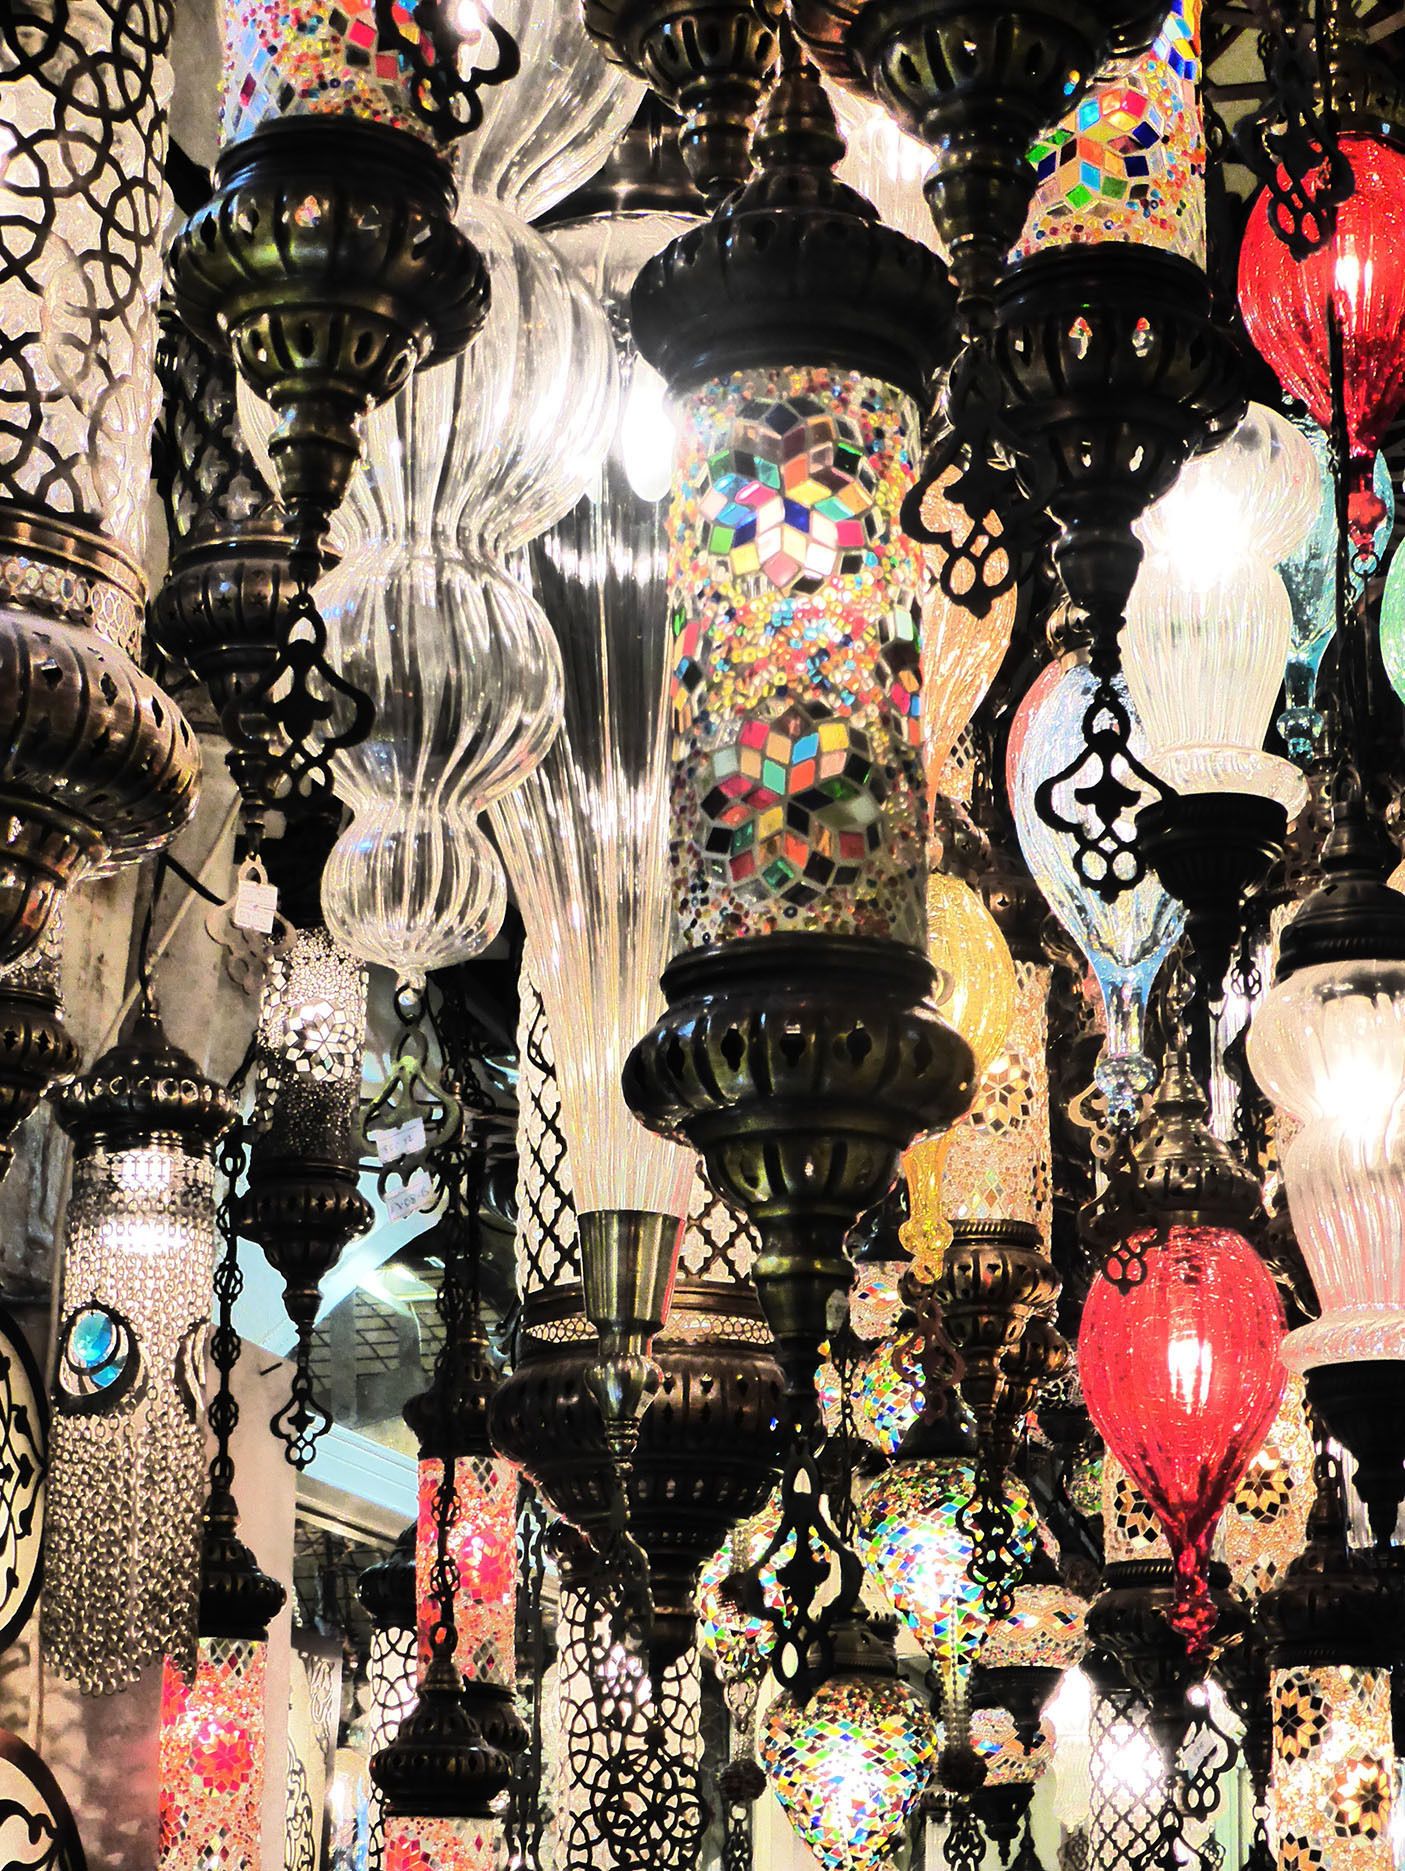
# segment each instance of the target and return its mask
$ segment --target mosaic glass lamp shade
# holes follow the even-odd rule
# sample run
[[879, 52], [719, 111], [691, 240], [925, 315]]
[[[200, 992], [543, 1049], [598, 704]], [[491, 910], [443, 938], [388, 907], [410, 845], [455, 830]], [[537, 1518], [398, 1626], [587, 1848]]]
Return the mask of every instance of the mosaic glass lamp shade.
[[501, 1820], [434, 1817], [411, 1817], [392, 1815], [385, 1820], [383, 1871], [497, 1871], [503, 1842], [503, 1828]]
[[772, 1703], [762, 1722], [758, 1754], [771, 1786], [795, 1830], [824, 1871], [872, 1871], [887, 1862], [929, 1780], [936, 1750], [934, 1724], [922, 1699], [889, 1668], [885, 1672], [845, 1669], [842, 1664], [801, 1706], [787, 1690]]
[[262, 1861], [262, 1809], [266, 1764], [265, 1698], [268, 1644], [260, 1640], [201, 1638], [193, 1673], [167, 1658], [164, 1664], [158, 1756], [159, 1794], [158, 1871], [183, 1871], [202, 1863], [218, 1864], [222, 1871], [259, 1871]]
[[1059, 246], [1128, 241], [1173, 253], [1203, 265], [1205, 260], [1205, 133], [1198, 89], [1201, 75], [1201, 0], [1175, 0], [1153, 45], [1137, 58], [1114, 61], [1072, 111], [1034, 145], [1028, 155], [1037, 177], [1036, 192], [1016, 254], [1018, 258]]
[[1344, 134], [1339, 145], [1351, 168], [1355, 186], [1336, 212], [1328, 239], [1299, 261], [1272, 228], [1267, 200], [1261, 194], [1250, 212], [1240, 253], [1239, 298], [1247, 332], [1288, 393], [1302, 400], [1316, 423], [1329, 430], [1332, 419], [1328, 327], [1333, 318], [1341, 335], [1345, 423], [1348, 447], [1348, 519], [1357, 550], [1368, 550], [1381, 517], [1381, 503], [1374, 490], [1375, 461], [1405, 390], [1405, 153], [1370, 135]]
[[433, 133], [415, 104], [413, 67], [398, 45], [378, 25], [376, 0], [301, 0], [292, 10], [281, 0], [225, 0], [220, 127], [222, 144], [235, 144], [271, 123], [298, 116], [348, 116], [379, 123], [431, 141]]
[[1318, 475], [1310, 445], [1292, 423], [1253, 403], [1234, 434], [1213, 454], [1187, 462], [1172, 490], [1146, 512], [1137, 528], [1146, 553], [1129, 605], [1122, 647], [1127, 684], [1146, 734], [1149, 765], [1178, 792], [1251, 792], [1278, 801], [1293, 817], [1305, 798], [1305, 781], [1290, 763], [1261, 749], [1288, 658], [1292, 606], [1277, 564], [1299, 549], [1318, 511]]
[[[448, 1548], [458, 1572], [454, 1604], [457, 1639], [454, 1661], [467, 1682], [484, 1682], [516, 1690], [515, 1631], [517, 1578], [517, 1472], [502, 1458], [459, 1454], [455, 1462], [454, 1510]], [[428, 1666], [437, 1614], [432, 1575], [438, 1548], [437, 1498], [443, 1482], [443, 1462], [434, 1456], [419, 1461], [416, 1555], [416, 1586], [421, 1670]]]
[[1218, 1553], [1229, 1567], [1234, 1586], [1247, 1597], [1256, 1597], [1277, 1583], [1306, 1544], [1309, 1520], [1316, 1497], [1313, 1442], [1302, 1377], [1289, 1377], [1280, 1408], [1261, 1445], [1250, 1462], [1224, 1514]]
[[1045, 1720], [1038, 1725], [1031, 1742], [1021, 1735], [1009, 1710], [998, 1705], [974, 1710], [971, 1717], [971, 1741], [977, 1755], [986, 1766], [985, 1786], [993, 1788], [1032, 1785], [1053, 1762], [1055, 1737], [1052, 1724]]
[[[969, 1568], [975, 1546], [971, 1532], [962, 1524], [963, 1512], [976, 1497], [975, 1465], [967, 1458], [901, 1459], [867, 1486], [860, 1501], [856, 1545], [864, 1564], [880, 1578], [893, 1605], [938, 1669], [947, 1716], [964, 1698], [965, 1685], [991, 1623], [981, 1587], [971, 1577]], [[1012, 1478], [1005, 1482], [1005, 1498], [1013, 1529], [1010, 1541], [1011, 1563], [1022, 1566], [1037, 1535], [1037, 1517], [1023, 1484]]]
[[1283, 1330], [1282, 1304], [1270, 1273], [1248, 1242], [1229, 1228], [1173, 1226], [1147, 1244], [1144, 1278], [1122, 1290], [1100, 1273], [1087, 1296], [1079, 1338], [1079, 1369], [1090, 1415], [1108, 1445], [1152, 1504], [1169, 1537], [1176, 1569], [1178, 1594], [1171, 1620], [1195, 1651], [1204, 1649], [1216, 1619], [1206, 1579], [1211, 1543], [1221, 1514], [1277, 1415], [1286, 1379], [1279, 1356]]
[[[1008, 743], [1007, 782], [1019, 843], [1027, 865], [1054, 912], [1086, 956], [1100, 987], [1107, 1023], [1107, 1042], [1097, 1069], [1097, 1080], [1113, 1110], [1134, 1111], [1138, 1096], [1154, 1082], [1155, 1070], [1145, 1051], [1144, 1024], [1149, 992], [1184, 923], [1184, 912], [1151, 871], [1137, 885], [1109, 902], [1079, 880], [1071, 835], [1046, 826], [1035, 809], [1035, 794], [1041, 782], [1068, 767], [1082, 745], [1082, 724], [1097, 679], [1076, 655], [1048, 665], [1016, 709]], [[1132, 751], [1144, 761], [1149, 750], [1122, 677], [1117, 678], [1132, 719]], [[1132, 817], [1150, 795], [1143, 791], [1131, 809]], [[1067, 812], [1077, 804], [1060, 798], [1059, 811]]]
[[1086, 1628], [1087, 1601], [1058, 1582], [1023, 1582], [1015, 1587], [1010, 1613], [989, 1627], [979, 1656], [983, 1669], [1026, 1668], [1068, 1670], [1080, 1663], [1088, 1648]]
[[1395, 1778], [1389, 1669], [1324, 1664], [1273, 1670], [1271, 1688], [1273, 1747], [1268, 1810], [1269, 1831], [1279, 1866], [1290, 1871], [1390, 1871], [1396, 1860], [1391, 1838]]
[[817, 930], [882, 936], [922, 945], [926, 794], [922, 752], [919, 608], [926, 575], [921, 552], [898, 528], [898, 509], [913, 480], [919, 439], [911, 399], [873, 378], [816, 367], [743, 371], [713, 379], [683, 398], [669, 528], [668, 605], [674, 747], [671, 856], [682, 943], [688, 949], [741, 936]]

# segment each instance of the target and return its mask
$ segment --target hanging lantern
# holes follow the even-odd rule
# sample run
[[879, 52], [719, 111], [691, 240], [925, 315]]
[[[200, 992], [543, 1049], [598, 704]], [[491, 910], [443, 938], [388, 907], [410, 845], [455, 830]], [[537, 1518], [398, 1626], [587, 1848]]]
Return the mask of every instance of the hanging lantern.
[[1381, 597], [1378, 624], [1381, 656], [1389, 680], [1398, 697], [1405, 701], [1405, 556], [1398, 549], [1392, 554]]
[[[1080, 878], [1074, 847], [1068, 835], [1051, 827], [1036, 809], [1036, 794], [1041, 786], [1064, 767], [1077, 746], [1096, 681], [1089, 665], [1074, 655], [1049, 665], [1038, 677], [1016, 710], [1008, 742], [1007, 785], [1021, 850], [1035, 880], [1058, 917], [1087, 958], [1100, 987], [1107, 1021], [1107, 1041], [1095, 1075], [1112, 1114], [1120, 1119], [1134, 1115], [1139, 1097], [1154, 1083], [1155, 1070], [1145, 1050], [1144, 1021], [1151, 988], [1183, 925], [1183, 910], [1152, 874], [1109, 902]], [[1124, 807], [1123, 830], [1127, 839], [1134, 839], [1137, 814], [1148, 796], [1144, 789]], [[1133, 751], [1144, 758], [1146, 749], [1133, 715]], [[1124, 706], [1132, 707], [1122, 683]]]
[[200, 1854], [217, 1849], [231, 1871], [257, 1871], [262, 1859], [262, 1806], [266, 1765], [265, 1705], [267, 1642], [202, 1638], [193, 1674], [167, 1657], [162, 1681], [158, 1771], [160, 1786], [159, 1871], [177, 1871], [199, 1861]]
[[233, 1116], [231, 1100], [168, 1041], [151, 1000], [144, 996], [125, 1034], [84, 1077], [62, 1081], [51, 1093], [59, 1121], [74, 1141], [49, 1455], [41, 1642], [51, 1665], [90, 1694], [111, 1694], [164, 1656], [189, 1664], [195, 1632], [205, 1448], [194, 1374], [210, 1306], [214, 1253], [213, 1148]]
[[969, 332], [988, 327], [994, 289], [1009, 251], [1015, 245], [1038, 182], [1028, 154], [1036, 139], [1085, 91], [1108, 56], [1128, 57], [1149, 45], [1164, 15], [1163, 8], [1122, 0], [1095, 10], [1050, 12], [1042, 7], [1022, 4], [995, 23], [982, 7], [956, 3], [931, 14], [842, 0], [807, 0], [796, 10], [796, 25], [822, 66], [843, 82], [875, 94], [903, 129], [924, 142], [936, 158], [923, 186], [942, 250], [950, 257], [963, 323]]
[[1237, 1590], [1252, 1600], [1278, 1582], [1305, 1545], [1309, 1518], [1315, 1501], [1314, 1454], [1302, 1377], [1289, 1377], [1279, 1412], [1230, 1500], [1222, 1522], [1221, 1554]]
[[758, 1752], [770, 1783], [794, 1829], [824, 1871], [872, 1871], [887, 1862], [927, 1784], [935, 1754], [933, 1723], [919, 1695], [898, 1678], [892, 1627], [851, 1619], [835, 1631], [835, 1670], [803, 1704], [785, 1690], [767, 1710]]
[[1282, 1398], [1284, 1376], [1277, 1356], [1283, 1327], [1281, 1300], [1266, 1269], [1244, 1237], [1225, 1227], [1171, 1224], [1145, 1245], [1145, 1277], [1121, 1290], [1100, 1273], [1086, 1300], [1079, 1342], [1079, 1362], [1085, 1398], [1099, 1432], [1136, 1480], [1167, 1529], [1176, 1563], [1178, 1589], [1174, 1623], [1194, 1650], [1204, 1649], [1215, 1617], [1205, 1580], [1210, 1544], [1220, 1515], [1274, 1418]]
[[[649, 1649], [655, 1668], [670, 1665], [692, 1644], [697, 1616], [693, 1596], [699, 1570], [733, 1524], [758, 1510], [773, 1484], [780, 1455], [780, 1376], [748, 1277], [754, 1242], [745, 1224], [697, 1180], [692, 1191], [669, 1322], [653, 1341], [660, 1386], [641, 1420], [628, 1478], [631, 1531], [648, 1557], [653, 1614]], [[494, 1448], [524, 1469], [549, 1504], [588, 1535], [599, 1550], [608, 1548], [613, 1500], [611, 1457], [598, 1404], [586, 1381], [598, 1354], [582, 1301], [582, 1253], [573, 1198], [573, 1167], [559, 1113], [549, 1027], [529, 973], [523, 972], [518, 1043], [519, 1077], [517, 1277], [523, 1321], [516, 1367], [495, 1392], [490, 1425]]]
[[358, 1188], [355, 1123], [360, 1097], [366, 1009], [367, 971], [321, 928], [297, 928], [289, 948], [271, 959], [263, 992], [256, 1043], [259, 1072], [259, 1110], [265, 1126], [255, 1139], [239, 1211], [241, 1231], [258, 1243], [284, 1282], [284, 1304], [298, 1334], [290, 1401], [273, 1421], [294, 1466], [306, 1468], [331, 1421], [311, 1390], [311, 1340], [320, 1300], [319, 1283], [348, 1241], [369, 1226], [372, 1210]]
[[1173, 488], [1146, 512], [1137, 529], [1147, 552], [1129, 603], [1123, 658], [1129, 692], [1145, 730], [1149, 766], [1175, 790], [1149, 807], [1140, 823], [1145, 849], [1168, 890], [1188, 908], [1188, 931], [1207, 998], [1218, 1002], [1232, 953], [1242, 933], [1245, 903], [1281, 857], [1287, 828], [1306, 798], [1306, 783], [1291, 762], [1261, 750], [1290, 647], [1291, 605], [1277, 565], [1299, 546], [1314, 516], [1317, 493], [1316, 461], [1298, 429], [1260, 405], [1253, 405], [1232, 436], [1213, 455], [1187, 463]]
[[[363, 1571], [357, 1582], [357, 1596], [372, 1619], [372, 1637], [367, 1669], [370, 1694], [366, 1746], [371, 1757], [392, 1742], [415, 1703], [419, 1679], [416, 1607], [416, 1523], [403, 1530], [390, 1556]], [[368, 1793], [368, 1871], [385, 1871], [385, 1798], [372, 1781]]]
[[[1316, 518], [1297, 551], [1279, 564], [1292, 609], [1290, 649], [1284, 676], [1285, 707], [1276, 723], [1291, 757], [1306, 768], [1321, 754], [1325, 722], [1316, 702], [1318, 671], [1338, 623], [1337, 559], [1339, 534], [1335, 477], [1328, 438], [1316, 424], [1303, 417], [1298, 424], [1305, 434], [1317, 461], [1319, 494]], [[1394, 531], [1395, 494], [1385, 455], [1376, 455], [1371, 489], [1382, 510], [1367, 552], [1354, 550], [1348, 555], [1347, 610], [1354, 608], [1363, 596], [1367, 576], [1382, 563]], [[1381, 624], [1383, 653], [1386, 607], [1383, 598]]]
[[171, 10], [158, 0], [137, 0], [133, 9], [77, 0], [30, 39], [18, 21], [4, 72], [5, 261], [0, 297], [8, 361], [0, 402], [0, 733], [6, 750], [0, 800], [7, 829], [0, 887], [0, 967], [31, 948], [66, 891], [80, 879], [136, 861], [168, 844], [194, 811], [200, 766], [198, 748], [181, 712], [141, 670], [150, 438], [158, 398], [152, 365], [163, 222]]
[[[630, 485], [623, 418], [610, 460], [599, 462], [583, 500], [535, 545], [533, 575], [567, 674], [561, 735], [535, 775], [493, 807], [492, 820], [524, 919], [553, 1044], [563, 1128], [570, 1152], [587, 1316], [600, 1335], [600, 1356], [588, 1381], [603, 1410], [610, 1447], [625, 1456], [657, 1376], [649, 1366], [649, 1343], [667, 1318], [680, 1234], [694, 1172], [692, 1154], [651, 1135], [634, 1119], [617, 1087], [629, 1048], [655, 1017], [671, 925], [667, 863], [667, 639], [654, 625], [662, 609], [662, 514]], [[588, 265], [597, 300], [612, 308], [622, 333], [621, 307], [638, 267], [679, 220], [655, 212], [621, 240], [607, 240]], [[604, 236], [599, 220], [586, 219], [555, 234], [565, 251], [585, 257]], [[631, 397], [640, 363], [623, 337], [619, 368]], [[689, 197], [675, 189], [674, 200], [685, 211]]]
[[1383, 883], [1396, 857], [1381, 827], [1367, 817], [1358, 786], [1350, 776], [1339, 785], [1332, 830], [1322, 857], [1324, 881], [1283, 930], [1276, 981], [1256, 1013], [1248, 1040], [1248, 1061], [1261, 1088], [1302, 1127], [1284, 1150], [1282, 1170], [1294, 1227], [1321, 1306], [1320, 1317], [1290, 1333], [1283, 1354], [1291, 1370], [1307, 1372], [1308, 1399], [1357, 1458], [1356, 1486], [1367, 1502], [1377, 1542], [1389, 1543], [1405, 1487], [1402, 1416], [1395, 1406], [1405, 1355], [1405, 1292], [1402, 1281], [1401, 1151], [1395, 1117], [1405, 1058], [1405, 899]]
[[[979, 1530], [972, 1522], [979, 1505], [976, 1467], [968, 1455], [904, 1456], [867, 1486], [859, 1503], [856, 1539], [862, 1561], [880, 1577], [896, 1610], [913, 1631], [939, 1672], [945, 1734], [942, 1761], [944, 1783], [960, 1785], [960, 1759], [967, 1753], [967, 1690], [970, 1672], [992, 1621], [985, 1589], [972, 1570]], [[1037, 1535], [1037, 1519], [1024, 1485], [1011, 1478], [1004, 1483], [1003, 1500], [1008, 1522], [1003, 1559], [1011, 1574], [1021, 1570]]]
[[1259, 1602], [1259, 1622], [1267, 1638], [1271, 1676], [1272, 1756], [1268, 1793], [1268, 1829], [1281, 1865], [1312, 1867], [1316, 1861], [1357, 1871], [1384, 1871], [1395, 1862], [1390, 1838], [1394, 1763], [1390, 1687], [1392, 1667], [1402, 1661], [1395, 1582], [1348, 1550], [1340, 1468], [1323, 1447], [1316, 1464], [1317, 1493], [1306, 1548]]
[[753, 1276], [797, 1410], [809, 1423], [828, 1300], [850, 1283], [842, 1240], [858, 1215], [881, 1198], [912, 1132], [948, 1123], [970, 1097], [970, 1053], [925, 1004], [932, 978], [922, 953], [926, 803], [920, 749], [918, 614], [924, 564], [895, 524], [918, 444], [911, 396], [939, 347], [947, 294], [933, 255], [883, 228], [830, 171], [843, 148], [814, 70], [790, 57], [757, 134], [758, 175], [701, 230], [675, 243], [643, 270], [631, 301], [636, 340], [682, 402], [670, 524], [669, 611], [674, 638], [674, 761], [670, 850], [683, 949], [664, 978], [669, 1011], [631, 1055], [625, 1096], [650, 1124], [701, 1149], [711, 1184], [748, 1213], [763, 1237]]
[[[993, 514], [985, 522], [992, 549], [979, 571], [938, 544], [926, 547], [926, 559], [933, 581], [923, 607], [921, 637], [922, 729], [927, 788], [933, 798], [943, 789], [945, 772], [958, 740], [996, 676], [1008, 649], [1019, 597], [1007, 551], [999, 545], [1001, 522]], [[964, 514], [946, 490], [956, 473], [952, 471], [926, 491], [921, 507], [922, 536], [940, 537], [961, 529]]]
[[1346, 132], [1338, 142], [1353, 177], [1351, 192], [1336, 206], [1332, 231], [1324, 242], [1297, 259], [1273, 229], [1267, 196], [1261, 193], [1251, 209], [1240, 253], [1239, 296], [1247, 332], [1290, 395], [1298, 397], [1324, 431], [1332, 425], [1329, 324], [1334, 321], [1341, 337], [1346, 435], [1350, 455], [1348, 509], [1352, 537], [1359, 552], [1367, 552], [1382, 516], [1380, 500], [1374, 491], [1375, 459], [1405, 392], [1405, 277], [1400, 256], [1405, 197], [1405, 154], [1374, 136]]

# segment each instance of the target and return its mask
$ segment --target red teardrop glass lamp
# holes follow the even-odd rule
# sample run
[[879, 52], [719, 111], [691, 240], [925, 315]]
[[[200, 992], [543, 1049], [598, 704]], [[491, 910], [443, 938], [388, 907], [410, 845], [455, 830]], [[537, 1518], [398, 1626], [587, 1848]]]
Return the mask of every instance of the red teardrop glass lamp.
[[1099, 1273], [1085, 1304], [1079, 1340], [1079, 1364], [1086, 1403], [1095, 1426], [1156, 1511], [1171, 1545], [1177, 1573], [1176, 1606], [1171, 1620], [1194, 1654], [1206, 1650], [1216, 1617], [1207, 1581], [1210, 1546], [1221, 1514], [1276, 1417], [1287, 1378], [1278, 1352], [1284, 1332], [1283, 1310], [1275, 1283], [1254, 1248], [1233, 1229], [1176, 1225], [1144, 1234], [1146, 1275], [1139, 1284], [1120, 1289]]
[[1353, 193], [1337, 207], [1334, 233], [1320, 248], [1297, 261], [1271, 228], [1268, 199], [1262, 191], [1250, 211], [1240, 254], [1239, 299], [1249, 336], [1286, 389], [1305, 403], [1314, 420], [1330, 434], [1332, 423], [1327, 320], [1333, 306], [1342, 338], [1346, 425], [1350, 452], [1349, 515], [1353, 539], [1364, 548], [1384, 511], [1371, 486], [1375, 455], [1405, 395], [1405, 154], [1374, 137], [1348, 133], [1339, 140], [1356, 179]]

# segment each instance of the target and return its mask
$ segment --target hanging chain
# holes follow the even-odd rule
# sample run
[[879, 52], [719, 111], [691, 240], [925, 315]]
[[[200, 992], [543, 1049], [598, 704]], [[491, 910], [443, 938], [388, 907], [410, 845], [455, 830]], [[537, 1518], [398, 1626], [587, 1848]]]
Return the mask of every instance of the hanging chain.
[[1319, 0], [1311, 16], [1303, 0], [1259, 0], [1258, 9], [1266, 27], [1259, 39], [1260, 58], [1270, 81], [1265, 106], [1239, 126], [1235, 139], [1242, 158], [1266, 191], [1270, 226], [1299, 262], [1332, 238], [1338, 205], [1353, 193], [1354, 178], [1350, 163], [1340, 147], [1330, 89], [1330, 62], [1326, 54], [1331, 0]]
[[330, 1413], [317, 1396], [311, 1365], [315, 1319], [310, 1317], [298, 1321], [288, 1399], [270, 1420], [272, 1432], [283, 1442], [287, 1462], [300, 1473], [305, 1472], [315, 1459], [317, 1446], [333, 1425]]
[[216, 1224], [223, 1248], [212, 1279], [217, 1313], [209, 1340], [209, 1359], [219, 1375], [214, 1396], [210, 1400], [207, 1415], [215, 1446], [208, 1473], [210, 1497], [231, 1493], [235, 1473], [231, 1445], [241, 1412], [232, 1392], [232, 1375], [242, 1353], [242, 1340], [233, 1323], [233, 1310], [246, 1284], [238, 1256], [237, 1188], [247, 1169], [249, 1153], [244, 1121], [238, 1118], [218, 1145], [217, 1164], [224, 1183], [216, 1212]]

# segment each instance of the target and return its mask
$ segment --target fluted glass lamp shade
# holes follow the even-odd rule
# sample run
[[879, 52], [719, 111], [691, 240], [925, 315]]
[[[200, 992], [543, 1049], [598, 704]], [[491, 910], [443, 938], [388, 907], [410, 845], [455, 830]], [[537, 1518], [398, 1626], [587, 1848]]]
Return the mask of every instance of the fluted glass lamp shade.
[[1079, 1336], [1079, 1368], [1088, 1409], [1097, 1428], [1151, 1503], [1167, 1532], [1176, 1568], [1177, 1594], [1171, 1620], [1195, 1651], [1204, 1651], [1216, 1618], [1206, 1578], [1210, 1548], [1221, 1514], [1282, 1404], [1285, 1375], [1279, 1356], [1283, 1330], [1282, 1304], [1271, 1276], [1249, 1243], [1229, 1228], [1175, 1225], [1146, 1243], [1145, 1274], [1139, 1282], [1122, 1290], [1100, 1273], [1089, 1290]]
[[[1319, 751], [1324, 722], [1316, 706], [1316, 683], [1323, 657], [1337, 626], [1337, 515], [1336, 486], [1328, 439], [1315, 423], [1304, 416], [1299, 424], [1315, 455], [1318, 473], [1318, 503], [1315, 518], [1296, 550], [1282, 559], [1279, 568], [1289, 595], [1292, 614], [1290, 649], [1284, 678], [1286, 706], [1277, 723], [1292, 758], [1304, 765]], [[1380, 563], [1392, 537], [1395, 508], [1394, 490], [1385, 457], [1377, 453], [1371, 488], [1382, 509], [1368, 553], [1352, 552], [1348, 572], [1348, 603], [1353, 606], [1363, 593], [1368, 559], [1372, 567]]]
[[[368, 417], [366, 459], [337, 523], [342, 560], [318, 587], [333, 661], [377, 706], [371, 734], [334, 761], [337, 786], [354, 815], [329, 859], [322, 892], [329, 924], [350, 950], [410, 979], [480, 952], [500, 925], [506, 894], [500, 865], [477, 820], [480, 810], [531, 771], [555, 733], [561, 710], [561, 662], [539, 604], [506, 567], [503, 557], [571, 507], [605, 450], [616, 397], [614, 350], [603, 311], [590, 291], [539, 235], [506, 211], [469, 199], [458, 217], [490, 267], [495, 286], [488, 321], [467, 355], [416, 374], [395, 402]], [[241, 389], [240, 406], [246, 434], [265, 474], [273, 411]]]
[[918, 444], [915, 408], [904, 394], [869, 377], [816, 367], [751, 371], [713, 379], [683, 399], [669, 528], [668, 626], [672, 639], [673, 774], [671, 860], [683, 947], [764, 934], [821, 930], [892, 938], [919, 948], [923, 942], [926, 793], [922, 754], [919, 603], [926, 576], [921, 550], [899, 531], [898, 509], [913, 481]]
[[[1155, 1070], [1145, 1051], [1144, 1019], [1151, 986], [1184, 924], [1184, 912], [1152, 871], [1110, 903], [1078, 878], [1072, 836], [1047, 826], [1036, 811], [1035, 795], [1043, 781], [1068, 768], [1082, 746], [1083, 724], [1096, 682], [1086, 663], [1073, 656], [1047, 666], [1017, 708], [1008, 742], [1007, 783], [1020, 846], [1029, 869], [1049, 904], [1087, 958], [1101, 991], [1107, 1022], [1107, 1042], [1096, 1075], [1113, 1111], [1133, 1111], [1138, 1096], [1154, 1082]], [[1120, 676], [1117, 680], [1132, 719], [1131, 747], [1140, 760], [1148, 756], [1145, 736]], [[1131, 806], [1127, 829], [1150, 794], [1142, 789]], [[1055, 801], [1062, 813], [1086, 809], [1070, 797]]]
[[482, 91], [479, 126], [456, 147], [455, 172], [461, 194], [500, 204], [529, 223], [537, 219], [597, 171], [632, 119], [645, 87], [621, 65], [607, 61], [584, 29], [579, 0], [493, 0], [491, 15], [496, 25], [513, 36], [519, 67], [511, 82]]
[[1159, 35], [1147, 52], [1133, 59], [1114, 61], [1073, 110], [1035, 144], [1028, 157], [1039, 181], [1016, 258], [1058, 246], [1119, 242], [1147, 245], [1205, 264], [1205, 134], [1199, 97], [1201, 0], [1174, 0]]
[[1287, 660], [1293, 623], [1289, 595], [1276, 565], [1300, 548], [1317, 513], [1318, 475], [1311, 447], [1296, 427], [1263, 406], [1253, 404], [1233, 435], [1211, 455], [1188, 461], [1172, 490], [1148, 510], [1136, 527], [1146, 552], [1130, 601], [1121, 650], [1127, 684], [1145, 732], [1150, 766], [1181, 794], [1230, 790], [1275, 799], [1293, 816], [1305, 798], [1305, 783], [1292, 764], [1261, 749]]
[[1405, 1358], [1405, 1142], [1398, 1119], [1400, 1088], [1405, 1081], [1405, 963], [1354, 960], [1306, 967], [1275, 984], [1256, 1013], [1247, 1044], [1251, 1070], [1264, 1093], [1302, 1126], [1284, 1151], [1282, 1169], [1294, 1227], [1320, 1303], [1320, 1317], [1288, 1334], [1283, 1357], [1295, 1372], [1321, 1365]]
[[193, 1673], [167, 1658], [164, 1665], [158, 1756], [159, 1794], [158, 1871], [184, 1871], [201, 1864], [219, 1865], [225, 1871], [259, 1871], [262, 1863], [262, 1813], [266, 1760], [265, 1702], [268, 1644], [261, 1640], [202, 1638]]
[[1396, 1861], [1391, 1839], [1394, 1771], [1389, 1670], [1326, 1664], [1275, 1670], [1272, 1675], [1273, 1748], [1268, 1812], [1269, 1834], [1281, 1867], [1331, 1866], [1332, 1871], [1390, 1871]]

